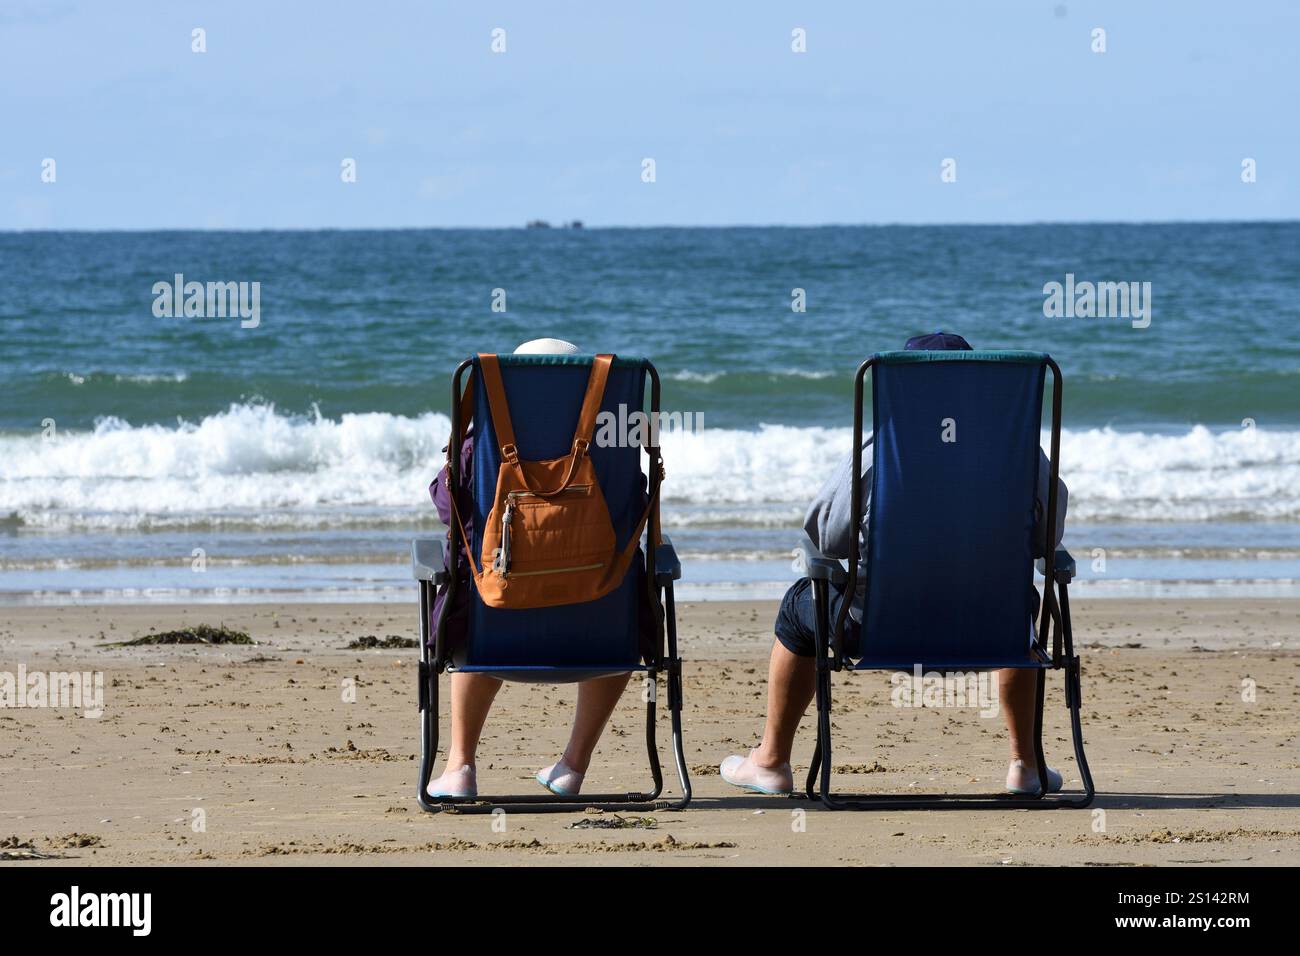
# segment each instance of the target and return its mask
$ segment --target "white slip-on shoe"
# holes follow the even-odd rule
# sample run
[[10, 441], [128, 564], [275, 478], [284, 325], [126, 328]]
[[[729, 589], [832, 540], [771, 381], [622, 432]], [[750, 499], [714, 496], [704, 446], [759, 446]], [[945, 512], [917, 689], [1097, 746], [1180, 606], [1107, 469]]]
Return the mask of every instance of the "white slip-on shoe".
[[535, 777], [536, 781], [555, 795], [568, 797], [575, 797], [579, 795], [583, 781], [584, 775], [573, 770], [561, 759], [554, 764], [539, 771]]
[[465, 765], [457, 769], [448, 769], [437, 779], [430, 781], [426, 789], [429, 797], [434, 799], [449, 798], [473, 798], [477, 796], [476, 775], [475, 767]]
[[724, 781], [734, 786], [760, 794], [787, 796], [793, 792], [793, 774], [789, 763], [778, 769], [763, 768], [755, 766], [750, 758], [737, 755], [730, 755], [720, 764], [720, 775]]
[[[1039, 795], [1039, 783], [1037, 769], [1028, 767], [1023, 760], [1013, 760], [1010, 765], [1007, 773], [1006, 788], [1007, 792], [1018, 795]], [[1059, 772], [1049, 766], [1047, 769], [1048, 793], [1054, 793], [1060, 791], [1063, 786], [1063, 777]]]

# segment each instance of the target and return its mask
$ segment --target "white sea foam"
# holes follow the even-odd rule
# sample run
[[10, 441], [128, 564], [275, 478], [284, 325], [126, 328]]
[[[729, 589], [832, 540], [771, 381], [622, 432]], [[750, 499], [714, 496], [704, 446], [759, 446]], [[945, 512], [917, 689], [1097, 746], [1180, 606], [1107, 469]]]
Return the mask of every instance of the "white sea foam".
[[79, 386], [84, 385], [89, 377], [101, 376], [110, 377], [116, 383], [149, 384], [164, 382], [182, 383], [188, 380], [189, 376], [187, 372], [180, 372], [165, 374], [132, 374], [89, 372], [82, 373], [72, 372], [67, 372], [63, 374], [71, 384]]
[[723, 373], [719, 372], [711, 372], [705, 373], [688, 370], [681, 370], [670, 373], [667, 377], [671, 380], [693, 382], [703, 384], [710, 384], [719, 379]]
[[748, 374], [753, 376], [777, 379], [785, 377], [809, 380], [820, 380], [835, 377], [844, 373], [826, 370], [810, 370], [794, 368], [785, 368], [758, 372], [726, 371], [701, 372], [690, 370], [679, 370], [669, 373], [666, 377], [671, 380], [703, 384], [711, 384], [729, 375], [739, 375]]
[[137, 375], [113, 374], [113, 380], [120, 383], [124, 382], [144, 384], [150, 384], [162, 382], [182, 383], [188, 381], [189, 375], [185, 371], [166, 374], [141, 374]]
[[[91, 432], [61, 433], [50, 441], [34, 435], [0, 435], [0, 523], [32, 527], [122, 529], [166, 527], [205, 522], [308, 528], [413, 521], [430, 517], [426, 486], [441, 465], [450, 422], [442, 413], [409, 418], [384, 413], [348, 414], [338, 419], [284, 415], [269, 405], [237, 405], [199, 422], [135, 427], [108, 418]], [[1300, 430], [1215, 430], [1199, 426], [1170, 435], [1095, 429], [1067, 431], [1063, 437], [1063, 475], [1070, 488], [1070, 514], [1078, 520], [1179, 521], [1300, 520]], [[842, 460], [850, 448], [850, 429], [766, 425], [754, 430], [706, 429], [699, 433], [665, 433], [663, 440], [668, 479], [664, 487], [666, 524], [783, 526], [795, 522], [810, 497]]]
[[[1216, 431], [1198, 425], [1174, 435], [1116, 431], [1108, 428], [1065, 431], [1062, 436], [1062, 474], [1070, 490], [1070, 515], [1076, 519], [1147, 521], [1300, 520], [1300, 431], [1263, 429]], [[664, 436], [664, 454], [670, 470], [672, 490], [665, 497], [703, 506], [768, 505], [775, 502], [803, 505], [849, 453], [851, 441], [850, 429], [764, 426], [755, 432], [705, 430], [701, 433]], [[774, 509], [756, 506], [755, 524], [770, 524]], [[1044, 432], [1042, 442], [1046, 449], [1051, 437]]]
[[90, 433], [62, 433], [47, 441], [38, 436], [0, 436], [0, 516], [16, 516], [24, 525], [50, 527], [139, 528], [181, 523], [176, 519], [227, 514], [273, 526], [345, 524], [353, 510], [415, 509], [428, 501], [424, 488], [439, 466], [450, 426], [447, 416], [431, 413], [413, 419], [384, 413], [348, 414], [337, 420], [282, 415], [269, 405], [237, 405], [194, 424], [131, 427], [115, 419], [104, 420]]

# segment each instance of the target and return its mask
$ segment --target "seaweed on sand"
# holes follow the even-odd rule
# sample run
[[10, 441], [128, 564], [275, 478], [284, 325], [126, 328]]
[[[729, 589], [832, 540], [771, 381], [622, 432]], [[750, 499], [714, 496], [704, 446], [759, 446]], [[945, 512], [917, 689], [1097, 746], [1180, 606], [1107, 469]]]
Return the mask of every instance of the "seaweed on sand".
[[626, 818], [616, 814], [611, 814], [607, 816], [588, 816], [568, 825], [568, 829], [657, 829], [658, 823], [654, 817], [638, 817]]
[[196, 626], [158, 633], [153, 633], [127, 641], [109, 643], [101, 646], [110, 647], [122, 647], [183, 644], [234, 645], [252, 645], [256, 643], [246, 632], [236, 630], [222, 625], [215, 627], [204, 624]]
[[370, 649], [401, 649], [418, 647], [418, 643], [415, 639], [403, 637], [396, 635], [390, 635], [381, 639], [373, 635], [368, 635], [351, 641], [346, 648], [351, 650]]

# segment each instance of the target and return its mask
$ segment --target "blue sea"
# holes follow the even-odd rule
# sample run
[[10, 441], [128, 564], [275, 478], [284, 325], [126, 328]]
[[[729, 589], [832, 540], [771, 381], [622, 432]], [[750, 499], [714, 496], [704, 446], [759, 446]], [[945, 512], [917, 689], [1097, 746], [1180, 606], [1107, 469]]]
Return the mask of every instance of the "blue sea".
[[[410, 600], [406, 548], [410, 536], [441, 533], [426, 492], [447, 440], [450, 374], [461, 358], [543, 335], [569, 339], [585, 349], [650, 356], [663, 376], [665, 408], [700, 415], [702, 430], [665, 435], [664, 522], [686, 562], [686, 597], [776, 596], [791, 578], [788, 555], [809, 497], [849, 447], [852, 377], [860, 360], [922, 331], [957, 330], [978, 347], [1048, 350], [1066, 375], [1062, 474], [1071, 490], [1066, 543], [1080, 560], [1082, 590], [1095, 594], [1300, 594], [1300, 223], [1190, 224], [1151, 225], [232, 232], [0, 232], [0, 602], [227, 601], [277, 598]], [[1045, 285], [1129, 282], [1149, 291], [1145, 317], [1045, 315]], [[176, 315], [155, 289], [182, 282], [259, 284], [256, 325], [236, 315]]]

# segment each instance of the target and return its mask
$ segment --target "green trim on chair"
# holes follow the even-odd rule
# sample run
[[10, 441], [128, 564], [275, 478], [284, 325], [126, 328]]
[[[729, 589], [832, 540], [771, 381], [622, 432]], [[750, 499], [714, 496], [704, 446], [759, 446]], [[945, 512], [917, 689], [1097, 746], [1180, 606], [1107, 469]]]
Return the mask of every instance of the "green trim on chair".
[[[503, 366], [590, 366], [595, 358], [594, 354], [498, 354], [498, 363]], [[611, 367], [620, 368], [641, 368], [647, 363], [642, 357], [625, 357], [615, 356]]]
[[1002, 362], [1006, 363], [1036, 365], [1041, 364], [1049, 358], [1047, 353], [1022, 350], [897, 350], [877, 353], [873, 357], [878, 363], [890, 365], [916, 363], [943, 362]]

